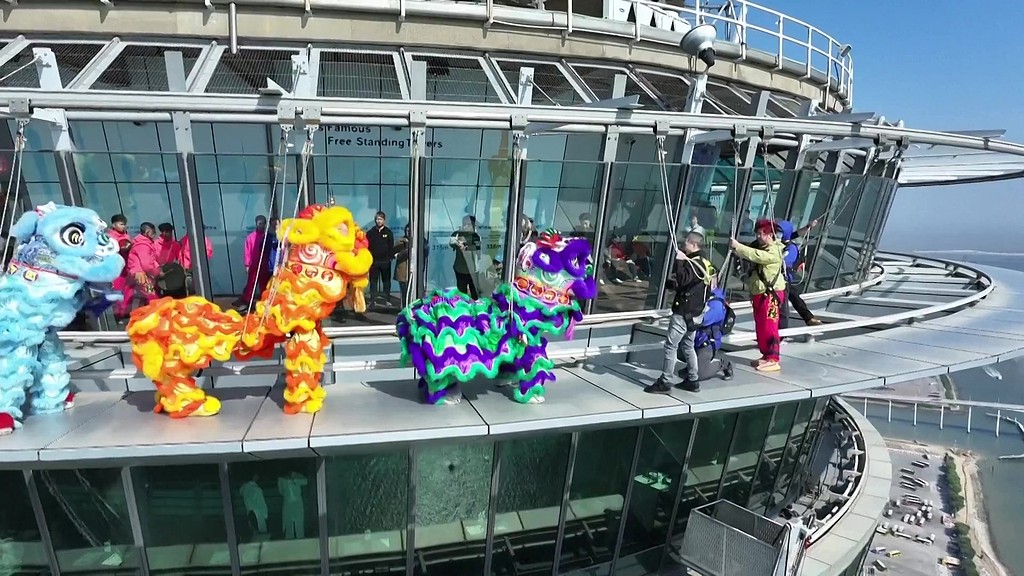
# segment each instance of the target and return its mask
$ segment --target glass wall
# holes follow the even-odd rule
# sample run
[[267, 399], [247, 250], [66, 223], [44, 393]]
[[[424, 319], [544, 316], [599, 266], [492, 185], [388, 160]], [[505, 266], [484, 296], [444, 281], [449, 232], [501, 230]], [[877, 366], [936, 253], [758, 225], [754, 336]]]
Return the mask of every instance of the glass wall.
[[121, 469], [47, 470], [36, 472], [36, 484], [50, 537], [61, 573], [88, 572], [110, 574], [141, 574], [141, 551], [135, 546], [123, 483]]
[[[666, 256], [669, 252], [669, 223], [675, 216], [675, 209], [665, 204], [660, 165], [652, 160], [657, 157], [654, 136], [620, 138], [616, 162], [612, 167], [607, 213], [603, 236], [600, 240], [605, 255], [597, 269], [599, 291], [594, 312], [634, 311], [654, 308], [664, 287], [663, 270]], [[680, 164], [668, 162], [668, 193], [674, 200], [677, 196], [684, 170]], [[666, 140], [667, 158], [674, 158], [677, 137]]]
[[803, 291], [809, 292], [831, 289], [837, 274], [844, 249], [858, 205], [858, 201], [867, 183], [862, 175], [840, 175], [833, 203], [828, 209], [819, 233], [821, 238], [820, 245], [815, 251], [813, 263], [810, 268], [809, 279]]
[[20, 471], [0, 471], [0, 490], [4, 495], [5, 502], [0, 508], [0, 570], [7, 574], [30, 574], [44, 576], [51, 574], [48, 562], [46, 549], [42, 542], [42, 535], [38, 528], [27, 489], [24, 474]]
[[873, 176], [865, 176], [866, 180], [853, 218], [850, 227], [850, 235], [842, 254], [839, 272], [835, 286], [845, 286], [857, 282], [861, 257], [867, 245], [869, 229], [872, 224], [876, 211], [879, 207], [882, 192], [887, 183], [885, 179]]
[[329, 541], [330, 573], [334, 576], [355, 576], [369, 573], [390, 574], [405, 574], [406, 560], [406, 533], [408, 516], [409, 454], [407, 450], [329, 457], [326, 461], [326, 482], [327, 522]]
[[[16, 184], [11, 182], [12, 172], [15, 168], [14, 139], [17, 135], [18, 125], [15, 120], [6, 120], [9, 132], [0, 134], [0, 207], [9, 206], [8, 220], [2, 224], [4, 234], [11, 223], [24, 211], [51, 201], [59, 204], [63, 202], [54, 153], [54, 144], [49, 125], [43, 122], [31, 122], [25, 126], [25, 145], [22, 157], [21, 182]], [[16, 191], [18, 206], [14, 205]], [[14, 220], [10, 215], [13, 209]], [[6, 189], [10, 183], [11, 190]]]
[[802, 293], [814, 290], [810, 281], [810, 273], [812, 265], [827, 233], [833, 228], [834, 218], [829, 215], [830, 200], [838, 178], [837, 174], [825, 174], [810, 170], [800, 170], [797, 177], [792, 201], [789, 208], [788, 218], [797, 230], [807, 225], [813, 220], [819, 220], [819, 226], [811, 230], [801, 241], [801, 247], [804, 263], [803, 273], [796, 273], [796, 280]]
[[239, 558], [243, 572], [274, 571], [283, 574], [320, 574], [320, 548], [316, 488], [316, 460], [306, 458], [231, 463], [229, 467], [231, 501]]
[[886, 179], [882, 182], [877, 205], [865, 234], [865, 241], [859, 251], [859, 258], [857, 266], [857, 276], [854, 282], [860, 282], [866, 279], [874, 257], [882, 231], [883, 222], [891, 206], [898, 185], [892, 179]]
[[[325, 562], [333, 576], [405, 575], [410, 557], [414, 574], [474, 575], [489, 574], [580, 574], [648, 574], [672, 564], [692, 509], [725, 498], [773, 514], [784, 504], [792, 482], [800, 481], [829, 401], [824, 398], [632, 427], [528, 435], [500, 441], [421, 445], [400, 449], [369, 446], [338, 456], [129, 468], [35, 471], [29, 486], [22, 472], [0, 472], [0, 487], [9, 498], [0, 511], [0, 568], [12, 566], [11, 573], [48, 574], [51, 558], [29, 496], [30, 486], [38, 495], [55, 561], [65, 573], [152, 574], [230, 574], [235, 561], [243, 574], [319, 575]], [[134, 501], [123, 479], [130, 475]], [[561, 555], [554, 553], [561, 537]]]

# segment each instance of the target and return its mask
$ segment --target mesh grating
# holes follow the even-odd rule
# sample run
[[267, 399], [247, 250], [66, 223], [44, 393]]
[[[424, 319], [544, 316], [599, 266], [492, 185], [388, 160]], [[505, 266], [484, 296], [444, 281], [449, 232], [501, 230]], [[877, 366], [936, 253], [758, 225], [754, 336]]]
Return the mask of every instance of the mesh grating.
[[236, 55], [226, 51], [222, 55], [212, 75], [206, 89], [206, 93], [239, 94], [255, 94], [266, 86], [266, 78], [270, 79], [289, 92], [293, 89], [293, 70], [291, 57], [300, 52], [291, 50], [272, 50], [240, 49]]
[[710, 576], [771, 576], [774, 572], [781, 554], [780, 537], [783, 533], [782, 526], [728, 502], [720, 501], [691, 511], [689, 517], [680, 554], [685, 563]]
[[521, 67], [532, 67], [534, 71], [533, 105], [554, 105], [571, 106], [585, 101], [573, 87], [557, 65], [546, 63], [507, 61], [497, 60], [496, 62], [512, 89], [513, 95], [518, 93], [519, 76]]
[[639, 95], [639, 103], [649, 109], [662, 109], [662, 105], [647, 93], [625, 70], [619, 69], [572, 65], [573, 69], [579, 74], [584, 82], [599, 100], [612, 99], [614, 77], [618, 74], [627, 74], [625, 95]]
[[413, 55], [412, 60], [426, 62], [427, 66], [426, 91], [428, 100], [439, 101], [474, 102], [501, 102], [498, 94], [477, 59], [445, 56], [433, 56]]
[[655, 90], [670, 110], [676, 111], [680, 111], [684, 109], [686, 104], [690, 87], [688, 82], [678, 77], [645, 72], [640, 74]]
[[799, 115], [802, 105], [799, 101], [793, 98], [781, 95], [773, 92], [769, 98], [768, 109], [768, 113], [773, 116], [780, 117], [793, 117]]
[[319, 84], [316, 95], [326, 97], [398, 100], [403, 99], [393, 54], [382, 53], [329, 52], [325, 51], [320, 54]]
[[167, 69], [163, 54], [168, 51], [181, 51], [183, 58], [185, 76], [188, 76], [195, 64], [202, 50], [196, 47], [150, 46], [127, 46], [102, 74], [98, 80], [91, 85], [90, 89], [152, 91], [168, 91]]
[[40, 88], [35, 64], [30, 65], [34, 57], [32, 48], [48, 48], [52, 50], [57, 64], [62, 85], [64, 88], [83, 70], [102, 48], [103, 44], [56, 44], [34, 43], [24, 49], [15, 57], [0, 67], [0, 78], [6, 78], [0, 83], [0, 87], [19, 88]]
[[739, 94], [731, 89], [727, 86], [711, 82], [709, 82], [707, 88], [707, 95], [711, 98], [728, 113], [739, 115], [745, 115], [750, 113], [751, 103], [749, 99], [745, 99]]

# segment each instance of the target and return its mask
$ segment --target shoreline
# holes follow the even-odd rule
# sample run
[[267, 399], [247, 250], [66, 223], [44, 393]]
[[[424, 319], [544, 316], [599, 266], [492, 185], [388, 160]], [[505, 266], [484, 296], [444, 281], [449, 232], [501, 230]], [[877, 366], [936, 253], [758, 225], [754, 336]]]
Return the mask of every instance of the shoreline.
[[[912, 442], [895, 439], [885, 438], [885, 443], [890, 449], [913, 452], [927, 452], [940, 458], [947, 453], [952, 455], [961, 479], [965, 504], [963, 508], [954, 515], [955, 521], [964, 523], [970, 528], [969, 538], [975, 550], [976, 555], [974, 561], [981, 574], [988, 576], [1016, 576], [998, 558], [988, 522], [988, 516], [980, 483], [980, 470], [978, 466], [979, 459], [974, 453], [967, 451], [962, 452], [950, 447], [932, 444]], [[944, 503], [944, 514], [948, 512]]]

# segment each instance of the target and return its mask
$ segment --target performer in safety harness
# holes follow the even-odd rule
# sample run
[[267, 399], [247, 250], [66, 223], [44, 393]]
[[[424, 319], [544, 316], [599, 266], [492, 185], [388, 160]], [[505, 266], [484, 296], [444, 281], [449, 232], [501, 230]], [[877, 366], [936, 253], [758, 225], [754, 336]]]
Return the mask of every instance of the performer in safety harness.
[[698, 361], [694, 343], [698, 328], [702, 322], [701, 317], [710, 292], [710, 284], [714, 276], [711, 264], [701, 255], [704, 239], [702, 235], [691, 232], [684, 238], [683, 249], [676, 252], [674, 288], [676, 293], [672, 303], [672, 310], [664, 347], [664, 360], [662, 373], [656, 381], [643, 390], [649, 393], [668, 394], [674, 385], [669, 381], [674, 377], [676, 361], [681, 347], [684, 355], [687, 375], [678, 387], [691, 392], [699, 392]]
[[812, 229], [818, 225], [819, 221], [815, 219], [802, 228], [796, 230], [793, 223], [784, 219], [777, 223], [777, 227], [781, 234], [781, 240], [783, 244], [783, 257], [785, 265], [785, 276], [787, 284], [787, 296], [780, 318], [780, 328], [784, 329], [788, 327], [788, 308], [790, 303], [807, 326], [819, 326], [822, 322], [814, 316], [802, 299], [800, 286], [802, 282], [800, 278], [803, 274], [804, 264], [803, 255], [797, 240], [805, 236]]
[[[694, 343], [697, 360], [699, 381], [706, 381], [716, 376], [721, 372], [723, 380], [727, 381], [733, 379], [733, 368], [731, 362], [718, 354], [722, 344], [722, 336], [730, 334], [735, 322], [735, 314], [726, 302], [724, 290], [717, 287], [713, 287], [705, 307], [700, 326], [697, 328]], [[679, 371], [679, 377], [686, 378], [685, 368]], [[684, 355], [685, 351], [680, 349], [679, 354]], [[679, 359], [685, 361], [685, 356]]]
[[754, 264], [753, 273], [749, 275], [749, 293], [751, 294], [757, 344], [762, 357], [752, 364], [760, 371], [778, 371], [781, 367], [779, 363], [779, 321], [783, 302], [785, 298], [786, 280], [784, 276], [783, 245], [776, 238], [776, 229], [772, 220], [762, 219], [755, 224], [756, 241], [750, 247], [733, 238], [730, 243], [737, 256]]

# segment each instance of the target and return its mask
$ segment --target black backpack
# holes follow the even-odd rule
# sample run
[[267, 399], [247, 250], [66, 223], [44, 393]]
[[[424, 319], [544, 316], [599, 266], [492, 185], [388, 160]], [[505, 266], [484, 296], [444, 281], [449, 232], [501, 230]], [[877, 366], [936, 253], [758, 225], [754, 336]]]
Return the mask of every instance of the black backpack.
[[184, 268], [178, 262], [170, 262], [161, 266], [161, 276], [157, 281], [157, 288], [161, 296], [165, 296], [184, 297], [186, 292], [186, 276]]

